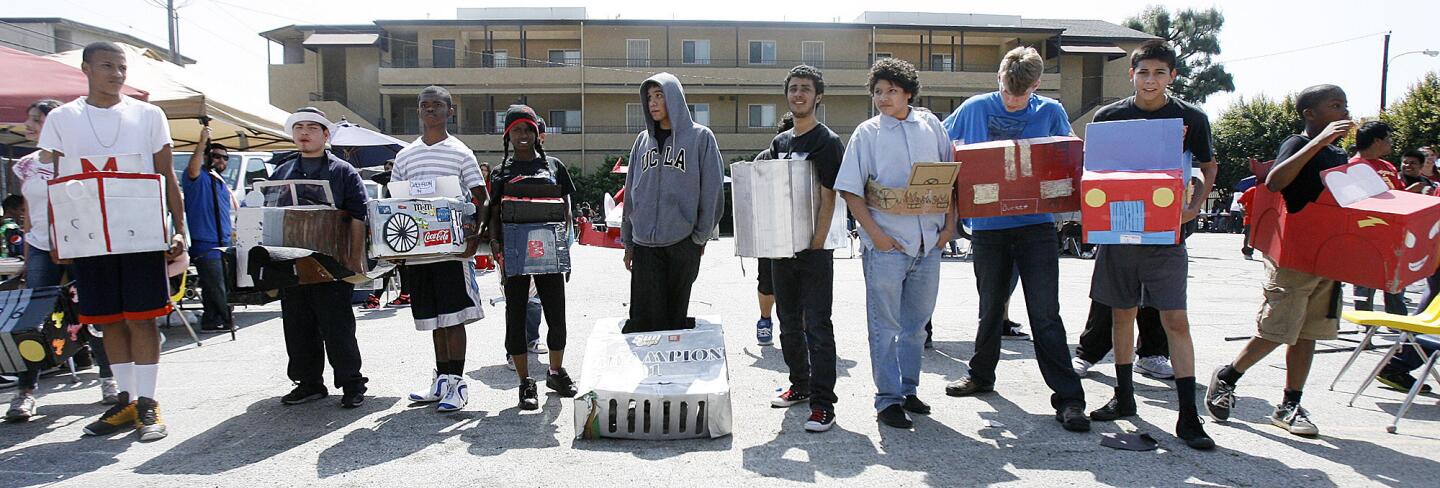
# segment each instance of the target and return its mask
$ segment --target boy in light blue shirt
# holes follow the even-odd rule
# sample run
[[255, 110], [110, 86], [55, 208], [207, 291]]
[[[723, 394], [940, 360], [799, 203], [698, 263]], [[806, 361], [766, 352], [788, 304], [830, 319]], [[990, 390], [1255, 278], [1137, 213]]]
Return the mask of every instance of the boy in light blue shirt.
[[929, 112], [909, 106], [920, 87], [916, 70], [909, 62], [893, 58], [877, 60], [870, 72], [867, 86], [879, 114], [858, 126], [847, 145], [834, 188], [844, 199], [860, 230], [864, 251], [862, 258], [865, 281], [872, 374], [877, 390], [875, 405], [881, 422], [892, 427], [908, 429], [914, 425], [907, 412], [927, 415], [931, 408], [916, 396], [925, 335], [924, 327], [932, 315], [937, 295], [941, 249], [955, 234], [956, 213], [953, 204], [948, 213], [905, 215], [888, 213], [866, 204], [865, 189], [869, 180], [890, 188], [906, 187], [913, 164], [920, 162], [952, 162], [954, 152], [939, 120]]

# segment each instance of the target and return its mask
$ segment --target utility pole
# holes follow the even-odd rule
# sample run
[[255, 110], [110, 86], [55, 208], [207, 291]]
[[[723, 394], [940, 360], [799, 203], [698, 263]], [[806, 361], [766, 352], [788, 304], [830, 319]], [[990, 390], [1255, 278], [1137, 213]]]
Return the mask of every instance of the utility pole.
[[1383, 112], [1386, 107], [1386, 93], [1388, 77], [1388, 66], [1390, 59], [1388, 55], [1391, 35], [1391, 31], [1387, 31], [1384, 36], [1383, 41], [1382, 68], [1382, 74], [1380, 92], [1380, 111]]
[[179, 51], [179, 36], [177, 23], [178, 19], [174, 3], [174, 0], [167, 0], [166, 4], [169, 42], [169, 48], [171, 56], [171, 62], [177, 65], [181, 65], [181, 57]]

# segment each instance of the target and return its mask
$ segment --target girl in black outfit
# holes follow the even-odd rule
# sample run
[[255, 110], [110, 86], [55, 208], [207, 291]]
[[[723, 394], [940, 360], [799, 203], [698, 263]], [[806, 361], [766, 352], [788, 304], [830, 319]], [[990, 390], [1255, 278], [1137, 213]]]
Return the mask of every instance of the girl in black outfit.
[[[493, 172], [488, 187], [491, 192], [487, 219], [493, 254], [506, 266], [518, 265], [504, 261], [504, 243], [503, 228], [515, 222], [516, 218], [501, 216], [528, 213], [506, 206], [519, 206], [527, 203], [505, 200], [505, 196], [519, 197], [558, 196], [565, 200], [563, 215], [553, 221], [567, 226], [564, 239], [568, 239], [568, 224], [573, 218], [569, 203], [574, 186], [563, 163], [557, 159], [545, 156], [540, 139], [540, 122], [532, 108], [522, 105], [514, 105], [506, 112], [504, 137], [506, 158]], [[513, 357], [516, 371], [520, 379], [519, 407], [524, 410], [539, 409], [536, 381], [529, 376], [526, 331], [526, 306], [529, 296], [530, 282], [533, 277], [548, 328], [549, 364], [547, 387], [564, 397], [572, 397], [576, 394], [573, 381], [562, 366], [566, 341], [564, 276], [558, 273], [507, 276], [503, 279], [506, 309], [505, 351]]]

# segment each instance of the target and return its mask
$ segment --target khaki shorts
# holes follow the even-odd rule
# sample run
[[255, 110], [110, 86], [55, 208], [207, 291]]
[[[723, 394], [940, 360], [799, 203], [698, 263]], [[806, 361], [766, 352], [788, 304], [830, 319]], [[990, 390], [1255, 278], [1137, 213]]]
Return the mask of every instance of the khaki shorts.
[[1339, 321], [1337, 304], [1334, 293], [1338, 283], [1333, 280], [1291, 269], [1278, 267], [1267, 256], [1264, 260], [1268, 277], [1263, 289], [1264, 301], [1258, 314], [1258, 337], [1270, 341], [1293, 346], [1299, 339], [1314, 340], [1328, 340], [1337, 338]]

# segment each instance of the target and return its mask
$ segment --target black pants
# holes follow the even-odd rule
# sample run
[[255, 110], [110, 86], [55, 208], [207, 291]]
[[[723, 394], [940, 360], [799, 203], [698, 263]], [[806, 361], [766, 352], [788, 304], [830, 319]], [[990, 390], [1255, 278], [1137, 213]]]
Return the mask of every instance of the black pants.
[[527, 312], [529, 301], [530, 280], [534, 280], [546, 323], [548, 324], [547, 343], [548, 350], [563, 351], [566, 345], [566, 319], [565, 284], [563, 274], [520, 275], [504, 278], [504, 285], [506, 326], [504, 343], [507, 354], [511, 356], [525, 354], [527, 350]]
[[833, 250], [807, 250], [797, 254], [795, 258], [770, 260], [772, 281], [780, 327], [780, 339], [784, 360], [789, 370], [789, 378], [793, 391], [811, 394], [810, 403], [812, 408], [833, 411], [833, 405], [838, 399], [834, 392], [837, 372], [836, 345], [831, 317], [833, 297]]
[[324, 366], [327, 355], [333, 371], [337, 388], [361, 386], [369, 380], [360, 374], [361, 358], [356, 337], [356, 322], [351, 303], [354, 285], [344, 282], [327, 283], [296, 286], [281, 291], [282, 321], [289, 363], [287, 369], [288, 378], [298, 383], [323, 385]]
[[698, 275], [702, 246], [687, 238], [678, 243], [663, 247], [650, 247], [635, 245], [633, 249], [629, 321], [624, 328], [625, 333], [685, 329], [693, 326], [687, 319], [688, 305], [693, 284]]
[[228, 301], [228, 294], [223, 263], [219, 256], [198, 259], [194, 261], [197, 269], [202, 298], [203, 312], [201, 319], [201, 325], [233, 325], [233, 320], [231, 311]]
[[[1091, 363], [1097, 363], [1113, 350], [1113, 323], [1112, 308], [1099, 302], [1092, 300], [1089, 316], [1075, 351], [1075, 356]], [[1141, 306], [1138, 311], [1136, 322], [1138, 329], [1138, 345], [1136, 350], [1138, 357], [1163, 356], [1169, 358], [1168, 339], [1160, 319], [1160, 312], [1157, 308]]]

